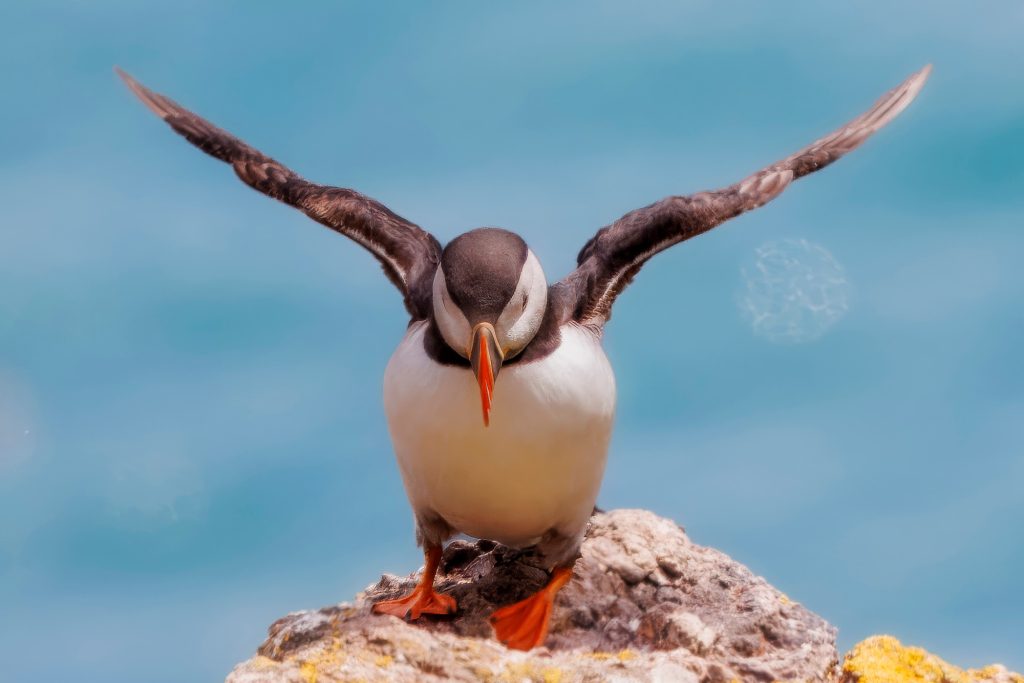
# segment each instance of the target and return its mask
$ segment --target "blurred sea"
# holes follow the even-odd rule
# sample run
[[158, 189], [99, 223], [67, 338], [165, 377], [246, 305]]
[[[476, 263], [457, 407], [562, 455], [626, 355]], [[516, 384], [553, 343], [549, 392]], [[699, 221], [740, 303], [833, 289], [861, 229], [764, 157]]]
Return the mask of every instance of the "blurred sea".
[[[316, 181], [357, 188], [447, 240], [470, 228], [494, 224], [521, 232], [555, 280], [570, 269], [577, 250], [599, 226], [663, 196], [726, 185], [836, 128], [928, 61], [936, 68], [918, 102], [859, 151], [795, 185], [772, 204], [656, 258], [619, 300], [605, 340], [620, 383], [619, 415], [601, 507], [642, 506], [679, 520], [697, 541], [723, 549], [840, 627], [841, 647], [884, 631], [966, 666], [998, 661], [1024, 670], [1024, 537], [1024, 308], [1024, 87], [1024, 6], [1011, 0], [976, 3], [835, 3], [589, 2], [470, 5], [463, 3], [204, 3], [188, 0], [164, 6], [123, 2], [8, 3], [1, 11], [0, 248], [0, 680], [215, 681], [255, 649], [270, 622], [287, 611], [345, 600], [384, 571], [409, 572], [421, 562], [380, 407], [382, 370], [406, 323], [399, 298], [368, 254], [297, 213], [251, 191], [152, 117], [113, 76], [114, 63]], [[842, 272], [843, 305], [821, 330], [798, 319], [797, 336], [762, 334], [742, 305], [744, 271], [766, 245], [804, 242], [831, 259], [795, 262], [812, 278]], [[785, 312], [784, 286], [759, 302]]]

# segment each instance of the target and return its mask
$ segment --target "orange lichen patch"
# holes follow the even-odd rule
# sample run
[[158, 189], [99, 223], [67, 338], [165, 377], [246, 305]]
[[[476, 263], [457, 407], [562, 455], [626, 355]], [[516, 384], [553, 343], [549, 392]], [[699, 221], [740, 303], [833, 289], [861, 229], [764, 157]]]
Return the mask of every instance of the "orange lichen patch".
[[636, 653], [628, 649], [620, 651], [617, 655], [618, 661], [626, 662], [631, 660], [636, 657]]
[[378, 667], [385, 668], [391, 665], [394, 661], [393, 657], [389, 655], [380, 655], [375, 658], [374, 664]]
[[996, 680], [1024, 683], [1024, 677], [1006, 671], [1002, 666], [991, 666], [975, 670], [965, 670], [950, 664], [920, 648], [902, 645], [898, 640], [890, 636], [874, 636], [856, 645], [846, 656], [843, 666], [843, 683], [983, 683]]

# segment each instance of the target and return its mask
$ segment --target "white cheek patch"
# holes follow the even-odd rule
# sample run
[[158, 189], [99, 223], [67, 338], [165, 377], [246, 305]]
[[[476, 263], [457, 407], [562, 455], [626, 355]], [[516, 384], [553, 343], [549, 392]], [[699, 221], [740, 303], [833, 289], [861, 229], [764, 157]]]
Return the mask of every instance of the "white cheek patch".
[[433, 306], [436, 323], [446, 343], [454, 350], [464, 355], [470, 347], [472, 342], [472, 330], [468, 320], [463, 312], [452, 300], [448, 291], [442, 268], [438, 266], [433, 282]]
[[519, 352], [533, 339], [540, 327], [546, 309], [547, 285], [545, 276], [538, 260], [530, 250], [521, 273], [517, 289], [500, 315], [496, 325], [499, 341], [509, 356]]

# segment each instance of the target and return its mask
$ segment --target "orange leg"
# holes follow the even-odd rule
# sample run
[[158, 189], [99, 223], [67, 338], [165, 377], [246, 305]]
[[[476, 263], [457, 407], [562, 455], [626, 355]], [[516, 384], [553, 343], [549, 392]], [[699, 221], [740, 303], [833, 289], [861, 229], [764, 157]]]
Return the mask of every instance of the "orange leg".
[[373, 604], [372, 613], [391, 615], [416, 621], [422, 614], [437, 614], [444, 615], [454, 613], [457, 608], [456, 600], [450, 596], [437, 593], [433, 588], [434, 579], [442, 554], [442, 546], [427, 546], [425, 550], [425, 565], [422, 577], [419, 583], [410, 594], [402, 598], [383, 601]]
[[555, 597], [560, 589], [569, 581], [572, 575], [572, 567], [561, 567], [554, 570], [548, 584], [533, 595], [521, 601], [497, 610], [492, 614], [490, 621], [495, 631], [497, 638], [509, 648], [521, 650], [528, 650], [543, 644], [548, 634], [551, 612]]

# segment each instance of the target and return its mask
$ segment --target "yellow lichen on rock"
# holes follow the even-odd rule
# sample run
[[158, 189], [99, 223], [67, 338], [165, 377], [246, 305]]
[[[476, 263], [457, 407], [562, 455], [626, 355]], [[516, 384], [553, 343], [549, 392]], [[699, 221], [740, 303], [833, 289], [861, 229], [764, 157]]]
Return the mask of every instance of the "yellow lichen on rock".
[[630, 649], [623, 649], [616, 653], [600, 651], [578, 654], [582, 657], [599, 661], [611, 660], [616, 659], [620, 662], [628, 662], [638, 657], [637, 653]]
[[250, 661], [250, 666], [254, 669], [272, 669], [280, 666], [279, 662], [266, 656], [258, 655], [251, 660]]
[[541, 666], [531, 661], [522, 661], [507, 664], [499, 676], [499, 680], [503, 683], [520, 683], [525, 680], [534, 683], [562, 683], [562, 671], [559, 667]]
[[310, 661], [304, 661], [300, 666], [300, 673], [306, 683], [317, 683], [318, 675], [316, 664]]
[[546, 667], [543, 671], [543, 679], [544, 683], [561, 683], [562, 677], [562, 673], [560, 669], [553, 667]]
[[322, 670], [329, 672], [339, 667], [344, 661], [346, 657], [341, 650], [341, 643], [335, 636], [326, 646], [313, 652], [311, 656], [306, 656], [299, 658], [287, 658], [291, 660], [296, 660], [299, 665], [299, 671], [306, 683], [317, 683]]
[[608, 660], [616, 656], [613, 653], [601, 651], [597, 651], [591, 652], [580, 653], [580, 656], [583, 657], [600, 661]]
[[950, 664], [920, 648], [902, 645], [897, 639], [890, 636], [873, 636], [856, 645], [846, 656], [843, 666], [842, 683], [1024, 683], [1024, 677], [1007, 671], [1004, 667], [995, 665], [976, 670], [965, 670]]

